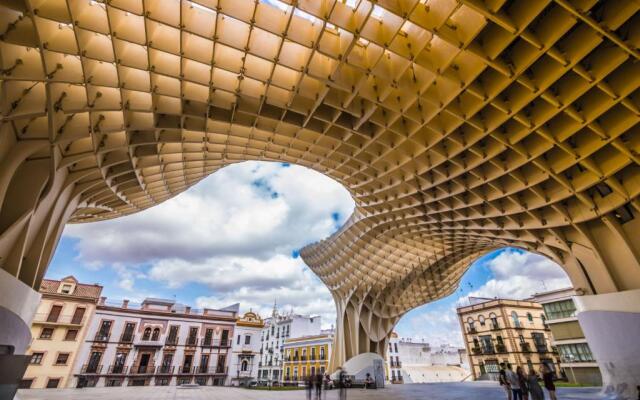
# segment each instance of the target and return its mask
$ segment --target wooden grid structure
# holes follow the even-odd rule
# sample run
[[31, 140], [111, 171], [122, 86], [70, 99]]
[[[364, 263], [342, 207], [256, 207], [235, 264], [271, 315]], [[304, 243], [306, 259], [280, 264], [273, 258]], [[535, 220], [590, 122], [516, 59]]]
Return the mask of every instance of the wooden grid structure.
[[89, 222], [131, 214], [171, 198], [225, 165], [246, 160], [268, 160], [299, 164], [327, 174], [346, 186], [357, 203], [354, 215], [336, 235], [302, 250], [302, 257], [329, 287], [339, 307], [338, 337], [333, 366], [364, 351], [384, 352], [390, 331], [405, 311], [453, 292], [470, 262], [487, 251], [509, 245], [544, 254], [564, 266], [575, 285], [592, 294], [640, 287], [640, 242], [637, 237], [640, 183], [640, 63], [640, 2], [629, 0], [87, 0], [0, 0], [0, 75], [1, 83], [0, 166], [0, 262], [2, 268], [32, 287], [39, 285], [66, 222]]

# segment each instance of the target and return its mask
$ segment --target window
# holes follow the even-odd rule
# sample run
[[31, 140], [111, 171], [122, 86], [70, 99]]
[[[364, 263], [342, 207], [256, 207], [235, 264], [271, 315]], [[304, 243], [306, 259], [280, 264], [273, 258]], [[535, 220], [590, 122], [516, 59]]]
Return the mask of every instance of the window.
[[229, 338], [229, 330], [226, 330], [226, 329], [222, 331], [221, 338], [220, 342], [221, 341], [220, 345], [224, 347], [225, 346], [227, 346]]
[[492, 326], [492, 329], [497, 329], [499, 328], [498, 319], [497, 321], [497, 316], [493, 313], [491, 313], [489, 317], [490, 317], [491, 322]]
[[321, 360], [325, 360], [325, 349], [326, 348], [322, 347], [320, 349], [320, 358]]
[[43, 328], [42, 330], [39, 338], [42, 339], [51, 339], [53, 334], [54, 330], [53, 328]]
[[75, 341], [78, 333], [78, 330], [76, 329], [68, 329], [65, 335], [64, 341]]
[[108, 387], [118, 387], [122, 386], [123, 380], [121, 379], [107, 379], [105, 383], [105, 386]]
[[563, 344], [557, 346], [562, 362], [568, 363], [583, 362], [596, 362], [587, 343], [577, 343], [575, 344]]
[[66, 294], [70, 294], [72, 289], [72, 285], [68, 284], [63, 284], [61, 289], [61, 293]]
[[225, 367], [226, 359], [225, 355], [218, 355], [216, 370], [216, 373], [221, 373], [225, 372]]
[[79, 307], [74, 311], [74, 315], [72, 317], [71, 323], [74, 324], [81, 324], [86, 310], [84, 307]]
[[547, 319], [550, 320], [565, 318], [575, 317], [576, 310], [575, 305], [571, 299], [545, 304], [543, 306]]
[[189, 331], [189, 334], [187, 342], [188, 345], [196, 345], [196, 340], [198, 329], [197, 327], [191, 327]]
[[533, 316], [532, 314], [528, 312], [526, 315], [528, 320], [528, 321], [532, 323], [533, 321]]
[[47, 318], [47, 322], [57, 322], [60, 314], [62, 310], [62, 306], [60, 305], [53, 305], [51, 309], [49, 314]]
[[60, 381], [60, 379], [58, 378], [50, 378], [47, 383], [46, 388], [58, 388]]
[[150, 327], [146, 327], [143, 334], [142, 340], [146, 341], [150, 340], [151, 334], [151, 329]]
[[511, 316], [511, 317], [513, 321], [514, 327], [518, 328], [521, 327], [521, 326], [518, 315], [517, 315], [516, 311], [512, 311]]
[[237, 344], [240, 345], [241, 339], [241, 335], [237, 335]]
[[398, 352], [398, 344], [396, 343], [394, 343], [394, 349], [397, 354]]
[[134, 323], [129, 322], [125, 324], [125, 327], [121, 336], [121, 342], [128, 343], [132, 342], [133, 340], [135, 325]]
[[474, 322], [473, 318], [469, 317], [467, 320], [467, 322], [469, 326], [469, 330], [470, 332], [474, 332], [475, 330]]
[[167, 378], [156, 378], [155, 381], [155, 385], [158, 386], [168, 386], [169, 384], [169, 379]]
[[101, 326], [99, 331], [96, 335], [96, 341], [107, 341], [109, 338], [112, 321], [106, 320], [101, 321]]
[[251, 335], [245, 335], [245, 345], [250, 345], [251, 343]]
[[153, 329], [152, 337], [151, 339], [152, 341], [156, 341], [159, 340], [160, 330], [160, 329], [156, 327], [156, 328]]
[[44, 353], [40, 352], [36, 352], [38, 353], [33, 353], [30, 360], [30, 364], [35, 365], [39, 365], [41, 364], [43, 359]]
[[244, 372], [248, 371], [248, 362], [247, 360], [243, 360], [241, 364], [241, 371]]
[[59, 353], [56, 359], [55, 364], [56, 365], [66, 365], [68, 361], [69, 357], [69, 353]]
[[485, 326], [485, 320], [484, 316], [480, 315], [478, 319], [481, 326]]
[[178, 338], [178, 334], [179, 326], [170, 326], [169, 334], [166, 340], [167, 344], [177, 344]]
[[111, 372], [116, 373], [123, 373], [124, 371], [124, 365], [128, 354], [125, 352], [118, 352], [116, 355], [113, 367]]
[[19, 385], [19, 389], [30, 389], [33, 383], [34, 379], [24, 379], [20, 381]]

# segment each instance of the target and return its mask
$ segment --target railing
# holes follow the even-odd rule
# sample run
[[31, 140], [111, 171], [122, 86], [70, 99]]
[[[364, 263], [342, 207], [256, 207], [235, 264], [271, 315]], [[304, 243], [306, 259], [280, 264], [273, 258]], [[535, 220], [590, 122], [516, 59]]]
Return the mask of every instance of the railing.
[[85, 314], [84, 316], [78, 317], [74, 315], [58, 315], [47, 313], [37, 313], [34, 317], [33, 322], [36, 323], [62, 324], [65, 325], [82, 325], [86, 318]]
[[231, 340], [227, 339], [222, 339], [202, 338], [200, 342], [200, 346], [203, 347], [230, 347]]
[[500, 326], [499, 323], [492, 323], [491, 326], [491, 330], [500, 330]]
[[174, 346], [178, 344], [179, 338], [178, 336], [174, 337], [169, 336], [169, 337], [166, 338], [165, 343], [166, 345], [170, 346]]
[[174, 370], [174, 366], [168, 365], [163, 365], [156, 367], [156, 374], [161, 374], [172, 375]]
[[506, 346], [503, 344], [498, 344], [497, 343], [496, 348], [497, 353], [507, 353]]
[[94, 341], [99, 342], [108, 342], [110, 337], [110, 333], [97, 332], [95, 335], [94, 340]]
[[116, 365], [110, 365], [107, 370], [107, 374], [126, 374], [128, 370], [128, 367], [124, 365], [114, 364]]
[[474, 354], [481, 354], [482, 351], [480, 347], [473, 347], [472, 350]]
[[485, 346], [483, 349], [483, 353], [486, 354], [494, 354], [495, 352], [493, 346]]
[[102, 371], [103, 365], [86, 364], [82, 366], [81, 371], [82, 374], [98, 374]]
[[520, 343], [521, 347], [523, 352], [531, 352], [531, 348], [529, 343]]
[[122, 343], [131, 343], [134, 341], [135, 335], [132, 333], [123, 333], [120, 338], [119, 342]]
[[517, 329], [524, 329], [524, 328], [520, 322], [519, 321], [515, 321], [514, 324], [514, 328]]
[[187, 367], [185, 366], [179, 367], [178, 374], [187, 375], [197, 374], [200, 375], [206, 374], [207, 375], [226, 375], [228, 372], [228, 368], [221, 365], [216, 367], [200, 366]]
[[548, 347], [544, 344], [540, 345], [536, 345], [536, 349], [538, 353], [544, 353], [548, 352]]
[[468, 329], [468, 333], [473, 334], [477, 333], [477, 331], [475, 327], [471, 327], [469, 328]]
[[178, 374], [191, 374], [192, 370], [193, 367], [189, 366], [187, 366], [183, 365], [178, 368]]
[[132, 365], [129, 370], [131, 375], [132, 374], [153, 374], [155, 369], [155, 367], [150, 365], [143, 366], [139, 365]]
[[197, 344], [197, 337], [193, 336], [194, 337], [188, 337], [187, 342], [186, 340], [186, 345], [191, 346], [196, 346]]

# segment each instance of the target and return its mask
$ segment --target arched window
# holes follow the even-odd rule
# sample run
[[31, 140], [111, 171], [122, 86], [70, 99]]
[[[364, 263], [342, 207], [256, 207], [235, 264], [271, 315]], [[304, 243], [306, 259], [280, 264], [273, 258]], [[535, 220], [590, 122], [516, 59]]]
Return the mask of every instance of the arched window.
[[147, 327], [144, 331], [142, 340], [149, 340], [151, 335], [151, 328]]
[[475, 330], [474, 321], [472, 317], [469, 317], [467, 320], [468, 326], [469, 324], [469, 329], [471, 332]]
[[153, 341], [157, 341], [159, 338], [160, 333], [160, 329], [159, 328], [155, 328], [153, 331], [152, 338]]
[[241, 371], [246, 372], [248, 369], [248, 364], [247, 360], [243, 360], [241, 364]]
[[533, 322], [533, 316], [532, 314], [528, 312], [526, 315], [527, 315], [527, 318], [529, 322]]
[[481, 326], [485, 326], [485, 319], [483, 315], [480, 315], [478, 318], [479, 321]]
[[489, 317], [491, 321], [491, 328], [494, 329], [499, 329], [499, 326], [496, 314], [495, 313], [491, 313], [489, 316]]
[[516, 312], [517, 311], [512, 311], [511, 315], [513, 322], [513, 323], [515, 327], [519, 327], [521, 326], [520, 323], [519, 318]]

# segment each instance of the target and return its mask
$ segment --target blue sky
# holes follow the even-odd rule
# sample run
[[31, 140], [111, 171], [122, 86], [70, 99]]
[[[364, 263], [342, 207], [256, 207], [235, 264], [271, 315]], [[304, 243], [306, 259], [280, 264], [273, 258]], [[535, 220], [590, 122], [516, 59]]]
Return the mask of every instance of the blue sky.
[[[67, 226], [47, 273], [48, 278], [58, 279], [71, 274], [82, 282], [102, 284], [109, 301], [120, 302], [124, 297], [136, 303], [146, 297], [164, 297], [197, 307], [221, 307], [240, 301], [242, 310], [253, 310], [268, 315], [275, 301], [286, 310], [292, 309], [299, 313], [321, 315], [326, 328], [335, 320], [335, 309], [329, 292], [299, 258], [299, 249], [336, 231], [351, 214], [354, 204], [349, 194], [340, 184], [317, 172], [289, 164], [246, 162], [223, 168], [184, 193], [160, 205], [131, 216], [97, 223]], [[454, 307], [468, 296], [524, 298], [538, 291], [568, 286], [569, 282], [561, 268], [545, 258], [515, 249], [504, 249], [481, 257], [469, 269], [456, 293], [446, 298], [411, 311], [398, 323], [397, 332], [404, 337], [424, 338], [433, 343], [462, 343]]]

